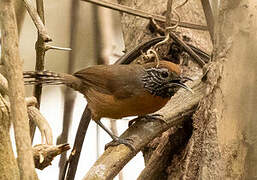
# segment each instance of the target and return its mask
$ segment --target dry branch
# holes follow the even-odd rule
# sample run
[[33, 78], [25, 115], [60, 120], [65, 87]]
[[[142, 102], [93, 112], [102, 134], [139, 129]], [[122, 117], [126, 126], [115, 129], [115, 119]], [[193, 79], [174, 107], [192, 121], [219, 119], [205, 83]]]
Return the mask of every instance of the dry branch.
[[35, 167], [41, 170], [42, 170], [46, 167], [50, 165], [51, 165], [52, 160], [58, 155], [64, 152], [65, 152], [70, 149], [70, 148], [69, 144], [61, 144], [56, 146], [43, 144], [38, 144], [33, 147], [33, 155], [34, 157]]
[[2, 39], [2, 58], [6, 69], [7, 77], [9, 85], [9, 95], [10, 103], [11, 119], [14, 125], [15, 139], [18, 157], [18, 163], [20, 174], [21, 179], [38, 179], [35, 170], [32, 153], [29, 130], [27, 110], [26, 108], [24, 87], [23, 76], [23, 71], [22, 62], [19, 55], [18, 40], [18, 34], [13, 3], [11, 0], [3, 0], [0, 4], [0, 16]]
[[35, 25], [38, 30], [38, 31], [44, 42], [48, 42], [53, 40], [51, 38], [48, 34], [45, 26], [44, 25], [44, 24], [40, 18], [40, 17], [37, 12], [33, 6], [31, 1], [29, 0], [23, 0], [25, 4], [25, 6], [31, 17]]
[[162, 123], [158, 121], [153, 121], [146, 123], [142, 121], [137, 122], [130, 127], [121, 137], [126, 138], [133, 139], [133, 145], [136, 149], [136, 153], [132, 152], [127, 146], [121, 145], [113, 147], [108, 148], [104, 153], [95, 163], [91, 168], [84, 178], [85, 180], [100, 179], [98, 180], [106, 179], [110, 179], [114, 178], [117, 174], [125, 165], [128, 161], [132, 158], [147, 144], [153, 139], [158, 136], [163, 132], [171, 127], [180, 123], [184, 120], [184, 116], [190, 116], [194, 112], [197, 105], [201, 98], [202, 98], [205, 85], [198, 80], [191, 86], [195, 93], [193, 94], [189, 94], [183, 90], [180, 90], [170, 101], [164, 108], [156, 113], [163, 115], [165, 120], [167, 124]]
[[[38, 30], [38, 35], [37, 40], [35, 45], [36, 49], [36, 61], [35, 70], [38, 71], [43, 71], [45, 66], [45, 60], [46, 44], [44, 38], [44, 36]], [[44, 26], [45, 23], [44, 12], [44, 5], [42, 0], [37, 0], [36, 2], [37, 8], [37, 12], [41, 22], [42, 22]], [[37, 99], [38, 103], [38, 107], [40, 107], [41, 102], [42, 86], [41, 84], [37, 84], [39, 85], [35, 85], [34, 91], [34, 95]], [[33, 129], [32, 125], [31, 128], [32, 129]], [[33, 140], [33, 135], [32, 138]]]
[[30, 106], [29, 105], [28, 110], [29, 119], [34, 122], [39, 129], [41, 134], [41, 142], [42, 144], [45, 143], [50, 145], [53, 144], [53, 139], [52, 130], [50, 126], [47, 121], [36, 107], [32, 106]]
[[[41, 33], [40, 29], [38, 29], [38, 35], [37, 40], [35, 45], [36, 53], [36, 61], [35, 70], [38, 71], [42, 71], [44, 70], [45, 62], [45, 54], [46, 50], [45, 45], [47, 41], [45, 41], [45, 35]], [[34, 14], [32, 17], [33, 21], [35, 22], [33, 18], [34, 15], [34, 18], [37, 17], [37, 22], [43, 23], [42, 24], [43, 29], [44, 27], [45, 22], [44, 13], [44, 5], [42, 0], [36, 0], [37, 12], [36, 11], [33, 7], [34, 6], [30, 6], [29, 10], [33, 12], [31, 15]], [[42, 84], [37, 84], [39, 85], [35, 85], [33, 94], [36, 98], [38, 103], [36, 107], [40, 108], [41, 100], [42, 88]], [[31, 121], [30, 122], [30, 133], [32, 141], [34, 137], [36, 125], [35, 122]], [[24, 0], [25, 3], [25, 1], [29, 2], [29, 0]]]

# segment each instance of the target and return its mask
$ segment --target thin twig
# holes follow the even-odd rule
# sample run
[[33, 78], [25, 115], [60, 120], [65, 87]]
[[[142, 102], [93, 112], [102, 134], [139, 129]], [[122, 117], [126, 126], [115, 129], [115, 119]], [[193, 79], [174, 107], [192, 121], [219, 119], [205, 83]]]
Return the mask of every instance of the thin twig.
[[38, 30], [38, 31], [44, 42], [48, 42], [53, 40], [52, 39], [48, 34], [46, 28], [39, 15], [33, 6], [31, 1], [29, 0], [23, 0], [25, 4], [25, 6], [31, 17], [34, 23]]
[[17, 26], [16, 22], [14, 9], [13, 5], [15, 0], [3, 0], [0, 4], [0, 16], [2, 40], [2, 57], [6, 70], [7, 77], [9, 85], [9, 93], [8, 93], [10, 101], [11, 121], [13, 124], [15, 136], [15, 140], [18, 157], [17, 160], [20, 172], [21, 179], [32, 179], [37, 180], [38, 178], [35, 171], [35, 168], [33, 159], [31, 143], [29, 131], [28, 117], [27, 112], [25, 98], [25, 91], [23, 79], [23, 64], [21, 59], [19, 55], [19, 50], [18, 43], [19, 45]]
[[[157, 15], [148, 13], [144, 11], [131, 8], [127, 6], [122, 5], [115, 3], [105, 1], [101, 0], [81, 0], [83, 1], [91, 3], [108, 8], [122, 12], [136, 16], [137, 16], [151, 20], [150, 19], [152, 18], [156, 20], [157, 21], [165, 23], [166, 19], [164, 16]], [[207, 26], [201, 25], [185, 22], [179, 22], [179, 26], [187, 28], [202, 30], [206, 31], [208, 28]], [[176, 24], [177, 22], [177, 20], [171, 20], [172, 24]]]
[[52, 49], [55, 50], [70, 51], [73, 50], [71, 48], [67, 48], [54, 46], [50, 45], [45, 45], [45, 51]]
[[157, 38], [153, 38], [145, 42], [141, 43], [138, 45], [133, 49], [125, 54], [116, 61], [115, 64], [129, 64], [134, 60], [141, 55], [142, 51], [145, 51], [149, 49], [150, 47], [163, 40], [166, 37], [155, 37]]

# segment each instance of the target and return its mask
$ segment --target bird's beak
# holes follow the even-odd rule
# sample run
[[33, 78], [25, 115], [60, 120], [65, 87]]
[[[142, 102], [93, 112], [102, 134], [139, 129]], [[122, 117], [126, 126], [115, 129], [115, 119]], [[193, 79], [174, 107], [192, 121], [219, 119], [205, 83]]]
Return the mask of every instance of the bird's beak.
[[181, 87], [189, 91], [193, 94], [194, 92], [189, 86], [182, 82], [177, 82], [179, 83], [174, 84]]
[[191, 93], [195, 93], [194, 92], [189, 86], [184, 83], [189, 80], [190, 81], [194, 81], [192, 79], [188, 77], [184, 77], [180, 76], [177, 80], [172, 80], [170, 83], [170, 85], [174, 86], [178, 86], [187, 90], [191, 92]]

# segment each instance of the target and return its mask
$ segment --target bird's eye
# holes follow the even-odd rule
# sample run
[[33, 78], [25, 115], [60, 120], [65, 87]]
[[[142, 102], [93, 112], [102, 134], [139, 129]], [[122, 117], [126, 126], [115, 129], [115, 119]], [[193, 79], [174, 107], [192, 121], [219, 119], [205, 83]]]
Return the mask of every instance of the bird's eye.
[[167, 78], [169, 75], [170, 74], [166, 71], [162, 71], [161, 74], [162, 79], [163, 78]]

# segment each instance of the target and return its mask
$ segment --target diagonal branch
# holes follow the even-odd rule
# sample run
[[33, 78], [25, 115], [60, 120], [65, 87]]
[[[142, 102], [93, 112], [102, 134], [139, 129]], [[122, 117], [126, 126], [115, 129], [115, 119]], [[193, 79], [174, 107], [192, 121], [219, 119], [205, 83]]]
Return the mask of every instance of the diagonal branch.
[[212, 42], [214, 41], [214, 17], [210, 2], [210, 0], [201, 0], [201, 1], [205, 15], [206, 20], [208, 27], [210, 35]]
[[[200, 80], [193, 83], [192, 88], [194, 90], [194, 94], [189, 94], [183, 90], [180, 90], [170, 101], [166, 106], [157, 113], [163, 115], [165, 120], [168, 124], [164, 124], [158, 121], [154, 121], [146, 123], [138, 121], [127, 130], [123, 133], [122, 138], [126, 138], [133, 139], [133, 145], [136, 149], [136, 152], [132, 152], [127, 146], [121, 145], [113, 147], [108, 148], [103, 154], [95, 163], [91, 168], [84, 178], [84, 180], [91, 180], [96, 179], [100, 180], [105, 179], [110, 179], [114, 178], [121, 169], [125, 166], [127, 162], [131, 159], [147, 144], [153, 139], [158, 136], [163, 132], [171, 127], [180, 123], [183, 121], [185, 116], [190, 116], [195, 110], [198, 103], [203, 96], [203, 93], [205, 88], [205, 84], [200, 82]], [[100, 171], [102, 173], [96, 173]]]
[[35, 25], [36, 26], [41, 37], [43, 38], [44, 42], [48, 42], [53, 40], [51, 38], [48, 34], [43, 22], [42, 21], [39, 16], [37, 12], [33, 6], [31, 1], [29, 0], [23, 0], [25, 4], [25, 6], [31, 17]]
[[[81, 0], [87, 2], [88, 2], [101, 6], [115, 10], [122, 12], [123, 12], [143, 18], [149, 19], [149, 20], [153, 18], [154, 19], [157, 21], [165, 23], [166, 19], [164, 16], [152, 14], [146, 12], [141, 10], [131, 8], [127, 6], [122, 5], [115, 3], [109, 2], [102, 0]], [[208, 27], [203, 25], [201, 25], [185, 22], [179, 22], [178, 25], [179, 26], [187, 28], [197, 29], [200, 30], [204, 30], [204, 31], [208, 30]], [[177, 23], [177, 21], [173, 19], [170, 20], [173, 25]]]

